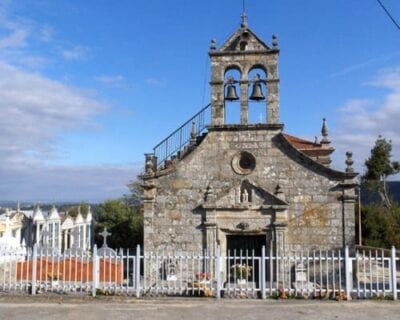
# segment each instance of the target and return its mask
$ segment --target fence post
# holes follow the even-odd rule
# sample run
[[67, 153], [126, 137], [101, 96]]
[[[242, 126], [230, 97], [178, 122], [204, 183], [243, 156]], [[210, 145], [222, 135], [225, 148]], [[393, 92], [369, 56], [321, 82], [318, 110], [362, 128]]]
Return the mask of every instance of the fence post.
[[261, 281], [260, 286], [261, 294], [261, 298], [264, 299], [266, 298], [266, 287], [265, 289], [266, 281], [265, 277], [266, 273], [266, 269], [265, 256], [265, 246], [262, 246], [261, 256], [260, 267], [261, 274], [260, 281]]
[[[136, 297], [139, 298], [140, 296], [140, 245], [137, 245], [136, 249], [135, 268], [135, 281]], [[144, 258], [144, 255], [143, 256]]]
[[32, 258], [32, 278], [31, 293], [32, 295], [36, 295], [36, 287], [37, 269], [37, 246], [35, 243], [33, 247]]
[[391, 253], [391, 272], [392, 288], [393, 300], [397, 300], [397, 279], [396, 260], [396, 250], [394, 246], [392, 246]]
[[93, 248], [93, 255], [92, 262], [93, 260], [92, 279], [92, 296], [95, 297], [96, 295], [96, 291], [99, 286], [99, 266], [98, 268], [99, 262], [98, 264], [99, 261], [97, 253], [97, 245], [95, 244]]
[[217, 299], [220, 299], [221, 297], [221, 259], [220, 246], [217, 246], [216, 255], [216, 265], [217, 289]]
[[352, 280], [353, 282], [352, 269], [352, 261], [349, 256], [349, 249], [347, 245], [345, 248], [345, 276], [346, 294], [347, 300], [351, 300]]

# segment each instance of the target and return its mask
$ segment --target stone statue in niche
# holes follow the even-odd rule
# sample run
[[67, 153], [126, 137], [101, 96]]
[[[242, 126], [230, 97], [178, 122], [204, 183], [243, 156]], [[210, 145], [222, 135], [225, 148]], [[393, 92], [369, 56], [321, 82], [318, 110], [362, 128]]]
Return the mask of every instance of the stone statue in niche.
[[245, 203], [249, 202], [248, 193], [246, 189], [245, 188], [242, 194], [242, 202]]

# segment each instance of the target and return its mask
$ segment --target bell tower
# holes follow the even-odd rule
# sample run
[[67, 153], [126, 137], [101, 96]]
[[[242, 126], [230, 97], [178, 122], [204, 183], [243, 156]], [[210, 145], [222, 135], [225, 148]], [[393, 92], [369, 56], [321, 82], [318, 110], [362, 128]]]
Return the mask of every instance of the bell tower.
[[[226, 121], [226, 105], [236, 100], [240, 101], [240, 125], [249, 125], [249, 101], [254, 101], [265, 103], [266, 124], [271, 125], [274, 127], [281, 126], [279, 118], [279, 86], [278, 63], [279, 51], [277, 38], [274, 34], [272, 37], [272, 48], [265, 43], [248, 27], [245, 12], [242, 16], [242, 20], [240, 28], [219, 48], [217, 48], [216, 41], [212, 39], [209, 54], [211, 61], [211, 95], [212, 117], [212, 126], [218, 126], [229, 125]], [[230, 71], [234, 71], [236, 76], [229, 76]]]

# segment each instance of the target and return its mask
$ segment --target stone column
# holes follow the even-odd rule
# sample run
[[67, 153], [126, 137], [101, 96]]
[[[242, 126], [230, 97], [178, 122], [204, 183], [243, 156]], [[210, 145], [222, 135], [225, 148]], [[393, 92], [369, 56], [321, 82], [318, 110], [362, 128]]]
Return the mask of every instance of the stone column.
[[276, 254], [275, 252], [276, 257], [280, 257], [277, 260], [277, 264], [275, 269], [278, 273], [277, 282], [282, 282], [287, 283], [289, 274], [290, 272], [290, 264], [282, 259], [282, 257], [284, 257], [286, 252], [285, 247], [285, 240], [286, 226], [284, 225], [279, 224], [275, 224], [275, 236]]
[[81, 249], [86, 250], [87, 245], [86, 240], [87, 240], [86, 235], [86, 224], [84, 224], [83, 227], [83, 239], [82, 244], [83, 242], [83, 248]]
[[76, 240], [75, 237], [74, 232], [72, 232], [75, 227], [71, 228], [73, 229], [69, 229], [71, 230], [69, 235], [70, 237], [70, 247], [74, 247], [73, 246]]
[[[249, 85], [247, 79], [243, 79], [240, 83], [240, 93], [241, 91], [240, 98], [240, 105], [241, 109], [240, 116], [240, 124], [244, 125], [248, 124], [248, 91]], [[245, 74], [242, 76], [245, 77]]]
[[88, 231], [87, 238], [88, 241], [87, 248], [89, 251], [91, 248], [91, 227], [89, 224], [89, 228], [86, 230]]
[[63, 234], [64, 248], [62, 249], [66, 250], [68, 245], [68, 229], [67, 229], [63, 231]]
[[[207, 255], [208, 254], [212, 256], [216, 255], [217, 249], [217, 224], [215, 223], [205, 223], [204, 226], [205, 226], [206, 238], [206, 247], [208, 251]], [[208, 272], [210, 272], [213, 276], [217, 276], [215, 274], [216, 266], [215, 261], [208, 261], [209, 265], [207, 266]]]
[[62, 231], [61, 224], [62, 223], [58, 222], [58, 248], [59, 252], [61, 252], [62, 242]]
[[277, 79], [268, 79], [267, 81], [266, 79], [267, 89], [267, 106], [266, 104], [267, 112], [267, 123], [270, 124], [275, 124], [279, 123], [279, 80]]
[[38, 246], [40, 243], [40, 224], [38, 223], [36, 223], [36, 241], [35, 241]]
[[211, 89], [211, 103], [212, 111], [211, 109], [212, 115], [212, 125], [223, 125], [225, 122], [225, 112], [224, 89], [224, 70], [222, 66], [220, 66], [220, 62], [217, 61], [218, 57], [211, 57], [211, 83], [210, 81]]
[[223, 81], [219, 81], [217, 82], [211, 82], [211, 93], [212, 115], [212, 125], [223, 125], [225, 122], [225, 112], [224, 89], [224, 85]]

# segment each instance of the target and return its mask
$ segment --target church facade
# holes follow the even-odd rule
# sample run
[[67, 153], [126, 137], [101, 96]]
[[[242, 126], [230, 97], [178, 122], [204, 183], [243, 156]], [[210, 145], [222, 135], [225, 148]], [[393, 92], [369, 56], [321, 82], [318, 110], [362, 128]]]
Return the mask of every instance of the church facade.
[[[330, 143], [326, 121], [322, 125], [322, 137], [311, 142], [286, 133], [280, 119], [278, 58], [280, 53], [277, 37], [273, 35], [271, 46], [264, 42], [249, 28], [244, 16], [241, 26], [220, 48], [212, 40], [209, 53], [211, 61], [211, 104], [156, 147], [152, 153], [146, 154], [145, 172], [141, 177], [143, 183], [144, 247], [147, 252], [159, 250], [180, 251], [184, 252], [206, 250], [213, 253], [219, 245], [223, 254], [242, 249], [254, 250], [258, 255], [263, 245], [279, 255], [290, 250], [320, 248], [335, 249], [354, 244], [355, 232], [354, 210], [356, 181], [350, 151], [346, 155], [347, 170], [343, 172], [330, 168], [330, 156], [334, 150]], [[250, 117], [252, 107], [262, 108], [267, 116], [253, 123]], [[240, 115], [237, 123], [229, 123], [228, 108], [237, 108]], [[180, 140], [178, 147], [171, 147], [177, 134]], [[204, 121], [204, 114], [210, 111], [210, 121]]]

